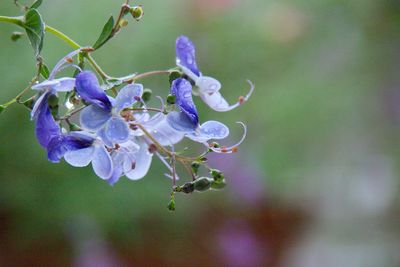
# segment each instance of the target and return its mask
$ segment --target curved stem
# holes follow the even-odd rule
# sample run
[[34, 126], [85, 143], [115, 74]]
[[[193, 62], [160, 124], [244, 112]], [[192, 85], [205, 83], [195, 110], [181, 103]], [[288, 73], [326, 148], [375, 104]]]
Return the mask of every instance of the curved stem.
[[66, 35], [60, 31], [50, 26], [46, 25], [45, 27], [45, 31], [50, 33], [54, 35], [65, 42], [73, 48], [76, 49], [78, 49], [82, 47], [76, 42]]
[[130, 83], [138, 80], [141, 79], [148, 77], [159, 75], [165, 74], [169, 75], [170, 74], [170, 70], [160, 70], [156, 71], [152, 71], [140, 74], [137, 75], [131, 78], [123, 80], [124, 83]]

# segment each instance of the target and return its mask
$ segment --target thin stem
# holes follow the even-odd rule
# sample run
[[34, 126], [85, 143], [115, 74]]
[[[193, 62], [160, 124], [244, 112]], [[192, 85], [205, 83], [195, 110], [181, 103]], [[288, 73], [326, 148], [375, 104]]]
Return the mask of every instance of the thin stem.
[[23, 27], [23, 17], [19, 16], [20, 17], [12, 17], [4, 16], [0, 16], [0, 21], [5, 22], [12, 23], [17, 25]]
[[82, 109], [86, 107], [87, 106], [82, 106], [72, 111], [64, 116], [59, 118], [60, 122], [62, 120], [67, 120], [75, 114], [82, 110]]
[[137, 76], [127, 79], [123, 80], [124, 83], [129, 83], [145, 78], [158, 75], [167, 74], [169, 75], [170, 74], [170, 70], [160, 70], [156, 71], [152, 71], [136, 75]]
[[50, 33], [54, 35], [65, 42], [73, 48], [76, 49], [78, 49], [82, 47], [76, 42], [66, 35], [60, 31], [50, 26], [46, 25], [45, 27], [45, 31]]

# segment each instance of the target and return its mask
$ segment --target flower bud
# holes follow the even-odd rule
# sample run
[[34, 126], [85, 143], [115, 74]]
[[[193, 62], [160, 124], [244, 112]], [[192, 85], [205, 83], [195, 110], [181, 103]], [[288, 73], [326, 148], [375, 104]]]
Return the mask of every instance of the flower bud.
[[197, 175], [199, 168], [201, 165], [199, 162], [195, 161], [191, 163], [191, 168], [193, 172], [193, 173]]
[[179, 71], [173, 70], [175, 71], [170, 72], [169, 77], [169, 81], [172, 86], [172, 82], [177, 79], [181, 77], [182, 75]]
[[196, 191], [203, 192], [209, 190], [211, 186], [212, 180], [206, 177], [202, 177], [194, 181], [194, 188]]
[[152, 90], [147, 88], [145, 89], [144, 90], [142, 95], [142, 99], [145, 103], [146, 102], [150, 101], [152, 94]]
[[121, 19], [119, 23], [119, 25], [122, 29], [122, 27], [126, 27], [128, 24], [128, 20], [124, 19]]
[[23, 33], [21, 32], [13, 32], [11, 36], [11, 40], [14, 41], [14, 42], [18, 40], [22, 37]]
[[195, 189], [194, 183], [192, 182], [187, 182], [189, 183], [185, 183], [181, 188], [181, 191], [184, 193], [188, 194], [193, 192]]
[[170, 106], [171, 105], [175, 104], [176, 98], [176, 96], [174, 95], [169, 94], [167, 97], [167, 102]]
[[175, 211], [175, 203], [174, 199], [171, 199], [168, 204], [167, 207], [169, 211]]
[[142, 6], [138, 5], [140, 6], [135, 6], [130, 8], [129, 11], [134, 19], [138, 21], [143, 17], [144, 13]]

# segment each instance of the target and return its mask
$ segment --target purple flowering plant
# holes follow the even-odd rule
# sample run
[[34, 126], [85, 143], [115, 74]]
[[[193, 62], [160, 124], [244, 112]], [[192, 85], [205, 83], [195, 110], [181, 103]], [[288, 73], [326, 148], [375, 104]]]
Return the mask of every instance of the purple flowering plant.
[[[30, 116], [35, 125], [35, 132], [38, 142], [47, 152], [48, 160], [56, 164], [62, 160], [75, 167], [84, 167], [91, 164], [95, 174], [113, 186], [123, 175], [132, 181], [146, 177], [154, 155], [167, 167], [166, 176], [172, 179], [171, 199], [168, 205], [169, 210], [175, 210], [174, 194], [200, 192], [222, 189], [225, 185], [225, 177], [221, 171], [209, 167], [206, 156], [209, 153], [235, 153], [245, 138], [247, 129], [244, 123], [238, 122], [245, 129], [242, 138], [233, 146], [224, 146], [216, 142], [229, 136], [229, 128], [222, 123], [214, 120], [202, 122], [192, 96], [198, 96], [213, 110], [221, 112], [230, 111], [247, 101], [255, 88], [249, 80], [250, 89], [246, 96], [239, 97], [237, 103], [230, 105], [220, 93], [221, 83], [214, 78], [202, 74], [196, 63], [195, 44], [187, 37], [182, 35], [176, 39], [176, 66], [168, 70], [154, 71], [122, 77], [112, 77], [103, 71], [91, 54], [117, 35], [128, 23], [129, 15], [139, 22], [144, 13], [141, 6], [131, 6], [128, 0], [122, 6], [116, 20], [111, 16], [104, 26], [98, 40], [91, 46], [83, 47], [61, 32], [44, 23], [38, 9], [43, 1], [37, 0], [30, 7], [14, 1], [24, 14], [18, 17], [0, 16], [0, 22], [9, 22], [23, 28], [34, 50], [37, 67], [37, 73], [27, 87], [13, 99], [0, 106], [0, 114], [14, 103], [21, 104], [30, 109]], [[51, 33], [72, 47], [72, 52], [65, 56], [49, 71], [41, 54], [45, 33]], [[152, 107], [148, 105], [153, 92], [139, 83], [142, 79], [158, 75], [169, 75], [168, 97], [155, 96], [161, 101], [161, 107]], [[174, 146], [186, 138], [204, 145], [204, 152], [195, 157], [186, 155], [189, 150], [175, 151]], [[182, 165], [190, 178], [189, 182], [177, 185], [178, 176], [177, 171], [177, 164]], [[59, 77], [60, 71], [71, 67], [75, 71], [72, 77]], [[207, 169], [209, 177], [199, 176], [199, 168]], [[20, 38], [24, 33], [16, 32], [11, 36], [14, 41]], [[25, 100], [21, 100], [32, 90], [35, 94]]]

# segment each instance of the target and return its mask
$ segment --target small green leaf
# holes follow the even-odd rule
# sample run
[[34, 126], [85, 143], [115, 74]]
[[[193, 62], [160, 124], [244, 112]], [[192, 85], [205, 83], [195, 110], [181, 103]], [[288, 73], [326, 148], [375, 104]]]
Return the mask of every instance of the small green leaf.
[[114, 25], [114, 20], [113, 16], [111, 16], [104, 26], [101, 33], [99, 37], [95, 43], [92, 47], [95, 49], [97, 49], [99, 48], [106, 43], [111, 36]]
[[40, 53], [41, 51], [42, 50], [45, 30], [45, 25], [40, 14], [39, 13], [36, 9], [29, 9], [25, 15], [23, 25], [25, 29], [31, 44], [34, 50], [36, 58]]
[[40, 71], [39, 69], [40, 74], [44, 77], [42, 78], [48, 79], [50, 74], [50, 72], [47, 66], [43, 63], [40, 66]]
[[2, 105], [0, 105], [0, 115], [5, 109], [6, 108]]
[[42, 3], [42, 0], [36, 0], [31, 6], [30, 8], [32, 9], [36, 9], [39, 8]]

